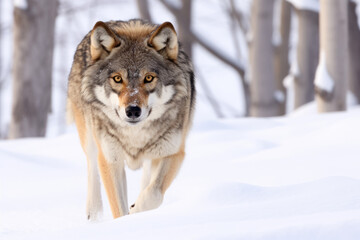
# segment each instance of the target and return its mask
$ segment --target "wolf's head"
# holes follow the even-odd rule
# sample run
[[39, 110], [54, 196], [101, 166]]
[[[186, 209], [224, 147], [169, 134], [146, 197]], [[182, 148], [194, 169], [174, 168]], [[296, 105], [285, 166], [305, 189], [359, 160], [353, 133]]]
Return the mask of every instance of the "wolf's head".
[[103, 111], [115, 121], [124, 121], [131, 124], [135, 124], [147, 119], [156, 119], [162, 116], [171, 106], [172, 99], [187, 95], [180, 90], [185, 87], [183, 72], [177, 63], [179, 50], [177, 36], [172, 24], [168, 22], [161, 25], [151, 25], [138, 20], [134, 20], [127, 22], [97, 22], [90, 35], [90, 52], [92, 63], [85, 72], [81, 90], [85, 100], [98, 103]]

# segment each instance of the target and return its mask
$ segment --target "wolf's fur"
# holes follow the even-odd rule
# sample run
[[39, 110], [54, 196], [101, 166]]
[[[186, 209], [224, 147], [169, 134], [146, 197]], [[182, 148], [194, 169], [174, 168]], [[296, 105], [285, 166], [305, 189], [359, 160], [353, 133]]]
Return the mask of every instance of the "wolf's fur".
[[[98, 22], [90, 33], [86, 35], [77, 48], [69, 78], [68, 93], [68, 109], [76, 123], [82, 147], [87, 157], [88, 165], [88, 182], [87, 215], [89, 219], [95, 219], [102, 210], [100, 190], [100, 175], [106, 191], [114, 218], [130, 213], [148, 210], [158, 207], [161, 203], [165, 192], [178, 172], [184, 157], [185, 140], [192, 121], [195, 98], [194, 76], [192, 66], [188, 58], [179, 45], [175, 31], [171, 23], [165, 23], [159, 26], [147, 23], [140, 20], [131, 20], [127, 22], [118, 21]], [[130, 169], [137, 169], [144, 166], [143, 175], [139, 197], [129, 211], [127, 199], [127, 187], [124, 166], [126, 162]], [[145, 78], [151, 80], [146, 83]]]

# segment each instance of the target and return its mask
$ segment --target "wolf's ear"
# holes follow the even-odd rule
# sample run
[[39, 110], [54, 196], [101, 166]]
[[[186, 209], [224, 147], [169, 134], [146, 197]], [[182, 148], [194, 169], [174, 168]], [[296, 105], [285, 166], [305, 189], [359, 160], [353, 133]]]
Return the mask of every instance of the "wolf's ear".
[[91, 45], [90, 52], [92, 60], [96, 60], [104, 58], [110, 53], [113, 48], [121, 44], [119, 40], [114, 33], [104, 22], [100, 21], [95, 24], [95, 25], [91, 33]]
[[177, 59], [178, 53], [178, 41], [176, 32], [173, 26], [170, 22], [165, 22], [157, 28], [151, 36], [148, 41], [148, 45], [153, 47], [156, 51], [160, 52], [165, 52], [168, 58], [175, 61]]

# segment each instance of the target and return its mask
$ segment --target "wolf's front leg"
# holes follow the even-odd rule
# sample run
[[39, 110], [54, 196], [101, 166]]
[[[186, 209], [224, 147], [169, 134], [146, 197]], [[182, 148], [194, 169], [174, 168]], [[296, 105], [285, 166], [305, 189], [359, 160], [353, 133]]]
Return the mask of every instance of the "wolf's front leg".
[[101, 216], [102, 212], [102, 203], [100, 181], [97, 159], [97, 155], [98, 153], [96, 143], [92, 133], [91, 134], [89, 121], [86, 121], [82, 111], [73, 104], [69, 102], [72, 112], [73, 112], [79, 135], [81, 145], [86, 155], [87, 160], [88, 174], [87, 198], [86, 207], [86, 215], [88, 220], [96, 220]]
[[103, 182], [108, 198], [113, 217], [116, 218], [126, 215], [128, 213], [127, 192], [127, 187], [126, 178], [123, 160], [117, 159], [115, 149], [111, 149], [111, 145], [105, 143], [101, 147], [98, 143], [99, 154], [98, 152], [98, 161], [100, 173]]
[[140, 194], [134, 205], [130, 208], [130, 214], [149, 210], [154, 209], [160, 206], [163, 200], [165, 192], [168, 188], [175, 177], [177, 173], [180, 168], [184, 158], [184, 153], [183, 149], [177, 153], [177, 154], [160, 159], [156, 159], [152, 160], [151, 167], [151, 175], [150, 180], [148, 186], [143, 189]]
[[97, 159], [97, 149], [94, 139], [89, 137], [87, 141], [86, 151], [88, 166], [88, 180], [87, 199], [86, 212], [88, 220], [95, 220], [99, 218], [102, 212], [102, 202], [101, 193], [100, 180]]

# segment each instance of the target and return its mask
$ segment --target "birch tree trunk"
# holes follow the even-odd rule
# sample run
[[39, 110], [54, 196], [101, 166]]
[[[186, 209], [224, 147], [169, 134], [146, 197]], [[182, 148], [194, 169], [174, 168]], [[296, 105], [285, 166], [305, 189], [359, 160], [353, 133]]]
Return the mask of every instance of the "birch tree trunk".
[[182, 44], [184, 50], [191, 60], [192, 58], [192, 39], [190, 31], [191, 30], [192, 14], [192, 0], [182, 0], [182, 7], [179, 14], [175, 17], [178, 23], [178, 32], [179, 40]]
[[356, 7], [355, 3], [349, 0], [348, 26], [349, 24], [349, 51], [348, 74], [349, 84], [348, 89], [356, 99], [358, 105], [360, 102], [360, 32], [357, 20], [357, 16], [355, 11]]
[[[279, 31], [280, 31], [281, 42], [279, 46], [275, 46], [276, 48], [274, 65], [275, 63], [275, 76], [278, 92], [283, 96], [282, 101], [279, 101], [279, 114], [284, 115], [286, 111], [286, 91], [283, 82], [284, 78], [288, 75], [290, 66], [289, 61], [289, 41], [291, 22], [291, 4], [285, 0], [281, 0], [280, 3], [281, 4], [280, 9], [280, 27]], [[280, 100], [282, 99], [277, 99]]]
[[320, 53], [321, 57], [324, 57], [326, 69], [333, 82], [332, 90], [328, 91], [320, 86], [315, 81], [316, 87], [316, 99], [319, 112], [326, 112], [346, 110], [347, 73], [348, 51], [348, 25], [347, 21], [348, 5], [348, 1], [330, 0], [320, 0]]
[[319, 15], [317, 12], [303, 9], [295, 9], [298, 20], [298, 34], [297, 55], [297, 59], [299, 74], [295, 76], [294, 87], [294, 99], [295, 109], [305, 104], [314, 100], [314, 82], [317, 65], [319, 61]]
[[250, 108], [250, 115], [258, 117], [266, 117], [278, 115], [280, 114], [279, 107], [279, 103], [276, 99], [275, 94], [276, 90], [276, 83], [275, 78], [273, 56], [274, 58], [274, 50], [272, 41], [273, 25], [273, 18], [274, 0], [254, 0], [252, 5], [251, 28], [251, 39], [249, 51], [250, 69], [250, 94], [251, 101]]
[[9, 138], [31, 137], [44, 136], [46, 132], [47, 120], [47, 116], [50, 109], [51, 97], [52, 62], [54, 43], [54, 30], [58, 4], [57, 0], [27, 0], [27, 4], [24, 8], [14, 7], [13, 47], [13, 95], [12, 116], [9, 134]]

